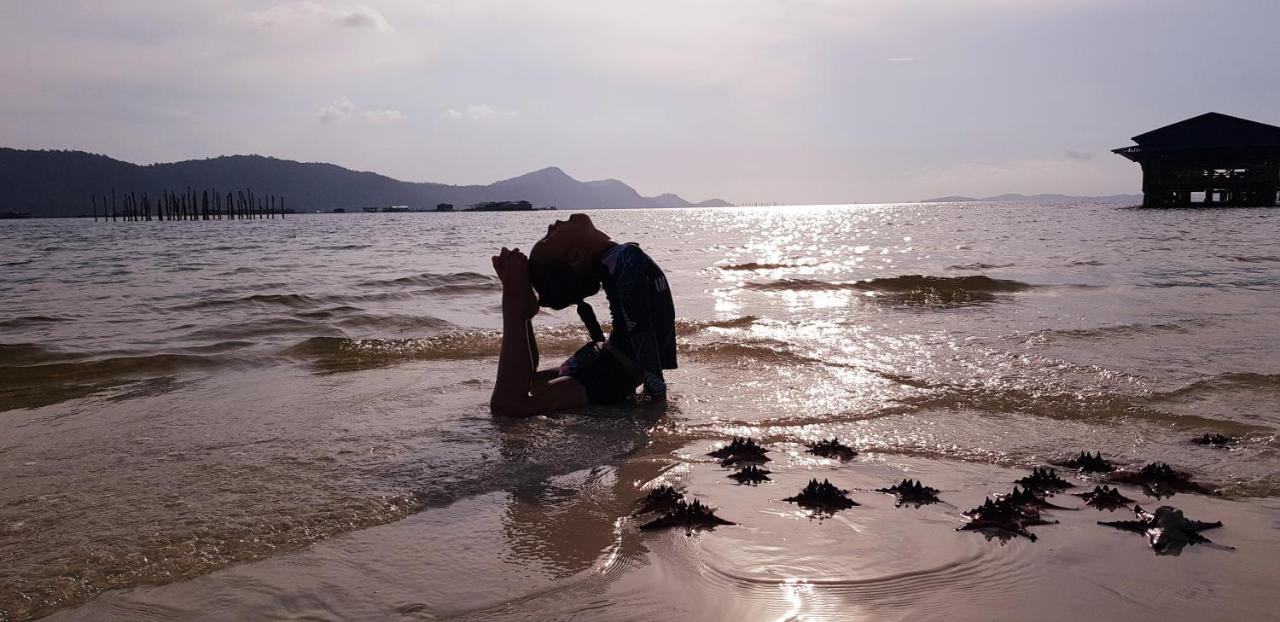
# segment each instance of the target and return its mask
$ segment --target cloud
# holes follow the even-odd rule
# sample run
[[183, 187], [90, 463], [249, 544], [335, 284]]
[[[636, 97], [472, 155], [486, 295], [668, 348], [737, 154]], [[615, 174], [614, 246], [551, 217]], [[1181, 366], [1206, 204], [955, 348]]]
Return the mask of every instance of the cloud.
[[360, 117], [370, 124], [377, 125], [389, 125], [393, 123], [399, 123], [404, 117], [399, 110], [366, 110], [360, 113]]
[[336, 20], [339, 26], [355, 28], [371, 28], [378, 31], [388, 32], [393, 30], [387, 19], [379, 12], [371, 7], [357, 4]]
[[385, 125], [397, 123], [403, 119], [403, 114], [396, 110], [360, 110], [348, 97], [343, 97], [331, 104], [320, 108], [315, 114], [315, 118], [322, 123], [335, 123], [356, 120], [362, 121], [372, 125]]
[[1072, 149], [1067, 149], [1064, 153], [1065, 157], [1072, 160], [1084, 161], [1092, 159], [1093, 155], [1089, 153], [1077, 151]]
[[505, 110], [486, 104], [472, 104], [461, 110], [453, 109], [449, 109], [442, 113], [442, 117], [455, 121], [483, 121], [488, 119], [509, 118], [517, 116], [516, 112], [512, 110]]
[[264, 27], [336, 26], [345, 28], [366, 29], [382, 32], [389, 32], [394, 30], [390, 23], [378, 10], [360, 3], [307, 1], [276, 5], [270, 8], [249, 13], [250, 20], [257, 26]]

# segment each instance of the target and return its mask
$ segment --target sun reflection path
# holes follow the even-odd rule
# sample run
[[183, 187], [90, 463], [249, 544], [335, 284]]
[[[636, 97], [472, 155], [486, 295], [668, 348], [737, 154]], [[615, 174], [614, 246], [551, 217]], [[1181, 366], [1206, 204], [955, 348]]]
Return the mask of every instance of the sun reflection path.
[[812, 596], [814, 586], [804, 579], [794, 578], [787, 578], [779, 587], [782, 591], [784, 599], [791, 605], [790, 609], [778, 618], [776, 622], [785, 622], [804, 619], [799, 616], [804, 608], [806, 596]]

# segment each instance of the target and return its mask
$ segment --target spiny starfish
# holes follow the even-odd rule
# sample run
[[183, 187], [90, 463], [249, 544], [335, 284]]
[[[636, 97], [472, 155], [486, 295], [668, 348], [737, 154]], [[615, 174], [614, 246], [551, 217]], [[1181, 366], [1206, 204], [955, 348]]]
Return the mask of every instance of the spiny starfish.
[[1089, 492], [1079, 493], [1075, 495], [1085, 500], [1086, 505], [1102, 510], [1106, 510], [1113, 511], [1118, 508], [1125, 507], [1134, 500], [1121, 494], [1117, 488], [1099, 485]]
[[852, 448], [843, 444], [836, 437], [818, 442], [808, 448], [808, 453], [828, 458], [835, 458], [844, 461], [848, 461], [855, 457], [857, 452]]
[[684, 527], [688, 533], [697, 528], [713, 528], [717, 526], [736, 524], [716, 516], [713, 509], [706, 506], [697, 500], [690, 502], [680, 500], [673, 509], [662, 516], [640, 526], [640, 530], [654, 530], [672, 527]]
[[772, 472], [762, 468], [754, 464], [748, 464], [747, 466], [736, 472], [729, 475], [728, 477], [733, 479], [742, 484], [750, 484], [754, 485], [766, 481], [770, 481], [768, 475]]
[[900, 507], [904, 504], [912, 504], [918, 507], [925, 504], [940, 502], [937, 496], [938, 490], [924, 485], [919, 481], [904, 478], [900, 483], [890, 487], [878, 489], [875, 491], [894, 495], [898, 498], [895, 507]]
[[1051, 494], [1064, 489], [1073, 487], [1073, 485], [1059, 477], [1055, 469], [1047, 467], [1034, 467], [1031, 475], [1018, 479], [1015, 483], [1020, 484], [1024, 487], [1038, 492]]
[[993, 530], [1022, 536], [1034, 541], [1038, 538], [1026, 529], [1030, 526], [1052, 524], [1058, 521], [1047, 521], [1041, 518], [1037, 510], [1012, 503], [1007, 497], [995, 500], [987, 498], [982, 505], [963, 513], [968, 522], [956, 530]]
[[1145, 511], [1138, 505], [1134, 509], [1139, 520], [1129, 521], [1099, 521], [1098, 524], [1146, 535], [1157, 555], [1171, 554], [1177, 556], [1186, 545], [1212, 542], [1199, 533], [1204, 530], [1221, 527], [1221, 522], [1203, 522], [1187, 519], [1181, 510], [1168, 506], [1161, 506], [1153, 513]]
[[1115, 470], [1114, 465], [1109, 461], [1103, 458], [1100, 453], [1091, 454], [1082, 450], [1079, 455], [1068, 460], [1062, 460], [1053, 462], [1054, 465], [1075, 469], [1082, 473], [1108, 473]]
[[784, 499], [784, 501], [795, 503], [804, 508], [814, 510], [820, 513], [830, 513], [860, 505], [847, 497], [848, 491], [838, 488], [825, 479], [820, 484], [816, 479], [812, 479], [798, 495]]
[[1217, 494], [1212, 490], [1191, 480], [1189, 474], [1174, 469], [1164, 462], [1156, 462], [1147, 465], [1137, 472], [1123, 471], [1112, 474], [1110, 481], [1141, 486], [1146, 494], [1155, 498], [1170, 497], [1179, 492], [1191, 492], [1205, 494]]
[[709, 456], [722, 459], [721, 466], [730, 466], [743, 463], [762, 463], [770, 461], [766, 454], [767, 450], [750, 438], [742, 437], [735, 437], [729, 444], [706, 454]]

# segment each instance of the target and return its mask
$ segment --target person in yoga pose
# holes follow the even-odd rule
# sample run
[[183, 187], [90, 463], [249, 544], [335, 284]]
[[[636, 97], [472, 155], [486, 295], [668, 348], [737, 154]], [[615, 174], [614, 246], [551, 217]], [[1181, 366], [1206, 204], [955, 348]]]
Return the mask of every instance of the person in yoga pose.
[[[551, 224], [527, 257], [518, 249], [503, 248], [491, 261], [502, 283], [503, 334], [497, 376], [489, 407], [495, 416], [524, 417], [590, 404], [613, 404], [636, 400], [636, 389], [642, 386], [646, 399], [665, 400], [668, 388], [662, 371], [677, 368], [673, 301], [666, 277], [654, 261], [635, 243], [619, 244], [594, 226], [587, 214], [575, 214]], [[541, 306], [560, 310], [574, 304], [592, 339], [558, 367], [538, 371], [539, 354], [531, 320]], [[611, 331], [606, 339], [586, 299], [604, 288], [610, 311]]]

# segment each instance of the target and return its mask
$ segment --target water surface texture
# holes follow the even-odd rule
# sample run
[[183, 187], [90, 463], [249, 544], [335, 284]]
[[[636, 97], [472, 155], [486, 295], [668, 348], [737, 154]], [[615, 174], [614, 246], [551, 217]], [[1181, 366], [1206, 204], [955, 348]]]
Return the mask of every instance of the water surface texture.
[[[1072, 608], [1103, 619], [1259, 619], [1274, 612], [1280, 484], [1280, 358], [1280, 218], [1269, 210], [1144, 211], [1112, 205], [910, 204], [877, 206], [601, 211], [591, 216], [618, 240], [639, 242], [666, 270], [676, 298], [681, 368], [668, 374], [673, 396], [666, 406], [598, 408], [526, 421], [494, 421], [487, 409], [499, 344], [499, 291], [488, 260], [500, 245], [528, 247], [557, 213], [297, 215], [281, 221], [116, 223], [64, 220], [10, 221], [0, 231], [0, 620], [200, 618], [216, 611], [235, 618], [462, 619], [1047, 619]], [[1035, 528], [1037, 543], [958, 532], [962, 512], [1042, 462], [1087, 448], [1132, 466], [1163, 459], [1225, 492], [1155, 500], [1126, 488], [1146, 508], [1168, 503], [1227, 526], [1205, 535], [1236, 550], [1196, 545], [1177, 558], [1155, 557], [1140, 537], [1093, 524], [1129, 517], [1086, 509], [1054, 514], [1061, 524]], [[640, 532], [627, 514], [646, 486], [675, 482], [739, 525], [704, 533]], [[740, 488], [704, 453], [735, 435], [752, 435], [772, 448], [773, 483]], [[831, 478], [863, 505], [821, 521], [783, 501], [813, 476]], [[555, 364], [586, 338], [571, 312], [537, 317], [545, 365]], [[871, 490], [911, 476], [941, 489], [944, 504], [904, 509]], [[804, 444], [838, 435], [861, 452], [848, 464], [807, 455]], [[1240, 438], [1229, 450], [1188, 443], [1207, 431]]]

